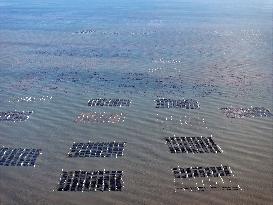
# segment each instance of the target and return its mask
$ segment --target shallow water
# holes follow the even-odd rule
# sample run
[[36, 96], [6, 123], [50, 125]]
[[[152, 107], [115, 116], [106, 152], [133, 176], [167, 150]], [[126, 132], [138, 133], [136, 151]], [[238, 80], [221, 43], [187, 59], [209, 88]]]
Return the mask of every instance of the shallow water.
[[[218, 0], [168, 1], [153, 0], [149, 1], [76, 1], [0, 1], [0, 95], [1, 111], [34, 111], [27, 121], [18, 123], [0, 122], [0, 145], [8, 147], [41, 148], [43, 153], [38, 159], [36, 167], [0, 167], [0, 205], [17, 204], [67, 204], [168, 204], [270, 204], [272, 200], [272, 118], [257, 118], [229, 119], [218, 109], [222, 107], [244, 107], [257, 106], [272, 109], [272, 1], [222, 1]], [[175, 167], [217, 166], [222, 164], [230, 166], [242, 191], [183, 192], [179, 189], [176, 193], [171, 169]], [[122, 192], [95, 192], [71, 193], [53, 191], [57, 186], [62, 169], [67, 170], [124, 170], [124, 187]], [[180, 136], [210, 136], [211, 134], [224, 153], [219, 154], [171, 154], [163, 137]], [[126, 141], [124, 156], [119, 158], [68, 158], [67, 154], [73, 142], [87, 142], [90, 141]], [[88, 112], [124, 113], [126, 121], [114, 124], [74, 123], [76, 116]], [[156, 109], [154, 100], [162, 97], [176, 99], [197, 99], [201, 108], [196, 110], [178, 109]], [[130, 107], [88, 107], [88, 99], [99, 98], [123, 98], [132, 100]], [[30, 97], [51, 99], [50, 100], [18, 102], [14, 99]]]

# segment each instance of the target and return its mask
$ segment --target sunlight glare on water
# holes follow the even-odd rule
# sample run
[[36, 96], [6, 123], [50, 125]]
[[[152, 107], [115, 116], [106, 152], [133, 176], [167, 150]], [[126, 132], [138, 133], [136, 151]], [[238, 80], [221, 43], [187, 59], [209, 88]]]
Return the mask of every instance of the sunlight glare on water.
[[[252, 204], [267, 205], [272, 203], [272, 116], [260, 117], [254, 113], [242, 118], [228, 118], [221, 110], [236, 110], [241, 115], [252, 106], [272, 110], [272, 1], [248, 0], [184, 0], [180, 1], [146, 0], [135, 1], [123, 0], [114, 1], [102, 0], [57, 1], [25, 0], [1, 0], [0, 5], [0, 112], [33, 111], [27, 120], [13, 123], [1, 112], [0, 131], [0, 146], [15, 148], [31, 148], [41, 149], [44, 154], [37, 158], [35, 168], [0, 166], [0, 205], [32, 205], [58, 204], [62, 205], [113, 204], [185, 205], [238, 204]], [[63, 168], [64, 171], [122, 170], [124, 186], [121, 191], [72, 193], [56, 191]], [[235, 183], [236, 190], [231, 191], [227, 188], [216, 191], [193, 192], [183, 190], [186, 184], [196, 184], [191, 178], [182, 185], [179, 180], [174, 181], [173, 167], [217, 167], [222, 165], [230, 167], [235, 178], [228, 176], [227, 183]], [[99, 157], [69, 158], [67, 154], [73, 142], [87, 143], [90, 142], [126, 142], [122, 158]], [[212, 136], [223, 152], [219, 153], [171, 153], [165, 142], [165, 138], [174, 137], [187, 137]], [[198, 109], [174, 108], [156, 108], [155, 99], [194, 99], [201, 105]], [[89, 99], [127, 99], [131, 101], [130, 106], [88, 106]], [[224, 183], [221, 177], [210, 180], [200, 178], [196, 179], [199, 184]], [[202, 149], [206, 150], [206, 145], [200, 145]], [[181, 189], [175, 189], [178, 182]]]

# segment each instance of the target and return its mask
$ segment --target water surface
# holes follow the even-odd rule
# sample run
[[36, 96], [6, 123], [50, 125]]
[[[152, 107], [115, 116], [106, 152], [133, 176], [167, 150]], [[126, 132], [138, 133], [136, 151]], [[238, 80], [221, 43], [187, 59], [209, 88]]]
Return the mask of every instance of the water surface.
[[[0, 167], [0, 205], [72, 204], [162, 204], [166, 205], [185, 204], [270, 204], [272, 200], [272, 119], [228, 119], [217, 108], [229, 106], [239, 107], [260, 106], [272, 109], [272, 2], [255, 0], [248, 1], [222, 0], [163, 1], [159, 0], [141, 1], [122, 0], [118, 1], [30, 1], [11, 1], [1, 0], [0, 5], [0, 95], [1, 111], [14, 110], [33, 110], [34, 112], [28, 121], [19, 123], [0, 123], [0, 145], [14, 147], [41, 148], [44, 154], [38, 158], [37, 168]], [[173, 174], [170, 169], [178, 165], [186, 167], [195, 166], [214, 166], [223, 164], [230, 165], [243, 191], [227, 191], [196, 193], [184, 192], [174, 192]], [[122, 192], [66, 193], [54, 192], [62, 169], [69, 170], [94, 170], [98, 169], [123, 170], [125, 187]], [[124, 157], [115, 159], [69, 159], [66, 155], [73, 141], [84, 142], [90, 141], [127, 141]], [[220, 154], [170, 154], [163, 138], [175, 135], [180, 136], [190, 136], [213, 135], [224, 152]], [[78, 124], [73, 121], [79, 113], [92, 111], [103, 112], [123, 112], [126, 116], [126, 122], [112, 125], [100, 124]], [[178, 99], [193, 98], [200, 102], [200, 110], [182, 110], [156, 109], [154, 100], [161, 97]], [[88, 99], [101, 97], [110, 98], [126, 98], [133, 101], [129, 108], [91, 108], [87, 106]], [[26, 96], [52, 96], [52, 100], [43, 102], [10, 102], [10, 99]], [[193, 126], [182, 126], [170, 120], [159, 122], [157, 118], [164, 119], [171, 117], [175, 119], [193, 118]], [[207, 129], [198, 124], [198, 118], [206, 121]]]

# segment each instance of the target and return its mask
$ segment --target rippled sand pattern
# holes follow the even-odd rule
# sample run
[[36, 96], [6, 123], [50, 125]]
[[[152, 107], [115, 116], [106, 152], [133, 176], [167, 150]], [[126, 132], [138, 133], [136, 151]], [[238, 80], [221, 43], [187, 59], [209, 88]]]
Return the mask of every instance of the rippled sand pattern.
[[[268, 205], [272, 203], [272, 117], [259, 117], [227, 118], [220, 108], [238, 108], [233, 112], [239, 114], [248, 109], [257, 107], [272, 113], [272, 2], [268, 0], [218, 0], [167, 1], [159, 0], [121, 1], [84, 0], [74, 1], [66, 0], [52, 1], [16, 0], [12, 1], [1, 0], [0, 7], [0, 99], [2, 117], [9, 111], [33, 111], [29, 119], [16, 123], [8, 121], [0, 121], [0, 146], [12, 148], [41, 149], [44, 153], [37, 158], [38, 167], [0, 166], [0, 205], [87, 205], [91, 204], [106, 205], [220, 205]], [[67, 153], [73, 142], [127, 142], [122, 157], [68, 157]], [[234, 176], [194, 178], [184, 181], [174, 180], [173, 168], [184, 168], [229, 166]], [[198, 109], [156, 109], [156, 99], [192, 99], [198, 102]], [[165, 139], [177, 137], [190, 140], [185, 147], [192, 151], [192, 138], [199, 153], [171, 153]], [[87, 106], [90, 99], [130, 99], [130, 106]], [[206, 152], [205, 139], [211, 135], [220, 153]], [[108, 171], [122, 171], [122, 184], [110, 183]], [[68, 181], [61, 182], [61, 191], [56, 191], [62, 176], [66, 181], [69, 173], [73, 178], [77, 172], [83, 175], [76, 176], [74, 185]], [[96, 170], [102, 172], [96, 180], [87, 181]], [[19, 113], [20, 120], [29, 117]], [[210, 188], [218, 182], [218, 188]], [[67, 191], [63, 190], [68, 183]]]

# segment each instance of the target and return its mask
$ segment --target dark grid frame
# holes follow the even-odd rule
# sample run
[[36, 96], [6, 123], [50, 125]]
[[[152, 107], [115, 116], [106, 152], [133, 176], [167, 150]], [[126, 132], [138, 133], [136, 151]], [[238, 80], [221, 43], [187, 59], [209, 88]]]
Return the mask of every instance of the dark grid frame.
[[206, 177], [217, 177], [232, 176], [232, 171], [229, 167], [225, 165], [224, 167], [223, 165], [221, 166], [202, 167], [186, 167], [188, 168], [177, 167], [172, 169], [173, 173], [175, 178], [187, 178]]
[[4, 147], [0, 148], [0, 166], [24, 166], [35, 167], [35, 163], [38, 157], [41, 153], [41, 149], [33, 149], [13, 148], [9, 148]]
[[106, 99], [108, 98], [100, 98], [98, 99], [92, 99], [88, 101], [88, 106], [89, 106], [93, 107], [98, 106], [102, 107], [103, 106], [118, 107], [129, 106], [131, 102], [129, 99], [124, 99], [112, 98]]
[[227, 118], [242, 118], [246, 117], [250, 118], [259, 117], [273, 117], [273, 115], [270, 111], [270, 110], [263, 107], [257, 107], [243, 108], [225, 107], [219, 109], [225, 114]]
[[237, 181], [230, 167], [225, 165], [226, 166], [220, 165], [222, 166], [199, 167], [190, 167], [182, 168], [178, 166], [172, 169], [174, 177], [175, 191], [179, 190], [196, 192], [213, 191], [238, 191], [243, 189], [236, 183]]
[[40, 102], [51, 101], [53, 97], [51, 96], [46, 96], [36, 97], [30, 96], [27, 96], [23, 97], [15, 97], [11, 98], [8, 102], [15, 102], [13, 103], [18, 102]]
[[2, 121], [19, 122], [27, 120], [33, 112], [34, 111], [9, 111], [5, 112], [0, 112], [0, 122]]
[[77, 123], [83, 123], [106, 124], [104, 123], [113, 124], [120, 123], [125, 121], [125, 115], [124, 117], [123, 113], [112, 113], [100, 112], [102, 113], [96, 112], [89, 112], [85, 113], [80, 113], [76, 118], [74, 121]]
[[181, 99], [183, 100], [169, 99], [162, 98], [160, 99], [155, 100], [156, 104], [156, 108], [176, 108], [193, 109], [199, 109], [200, 106], [198, 101], [197, 101], [193, 99]]
[[63, 171], [62, 169], [62, 175], [61, 173], [59, 184], [57, 188], [57, 191], [79, 191], [83, 192], [96, 191], [122, 191], [123, 186], [123, 182], [122, 177], [123, 171], [84, 171], [78, 170], [80, 171]]
[[196, 192], [213, 191], [242, 191], [242, 188], [238, 185], [233, 185], [229, 186], [189, 186], [181, 187], [177, 187], [175, 191], [179, 190], [188, 191]]
[[115, 158], [123, 156], [123, 153], [126, 142], [118, 142], [112, 141], [114, 142], [94, 142], [82, 143], [78, 143], [74, 142], [68, 154], [68, 157], [117, 157]]
[[204, 136], [196, 137], [177, 137], [173, 136], [175, 137], [165, 137], [166, 144], [167, 144], [171, 153], [194, 153], [192, 154], [201, 153], [222, 153], [222, 152], [221, 148], [217, 145], [215, 143], [212, 137], [202, 137]]

